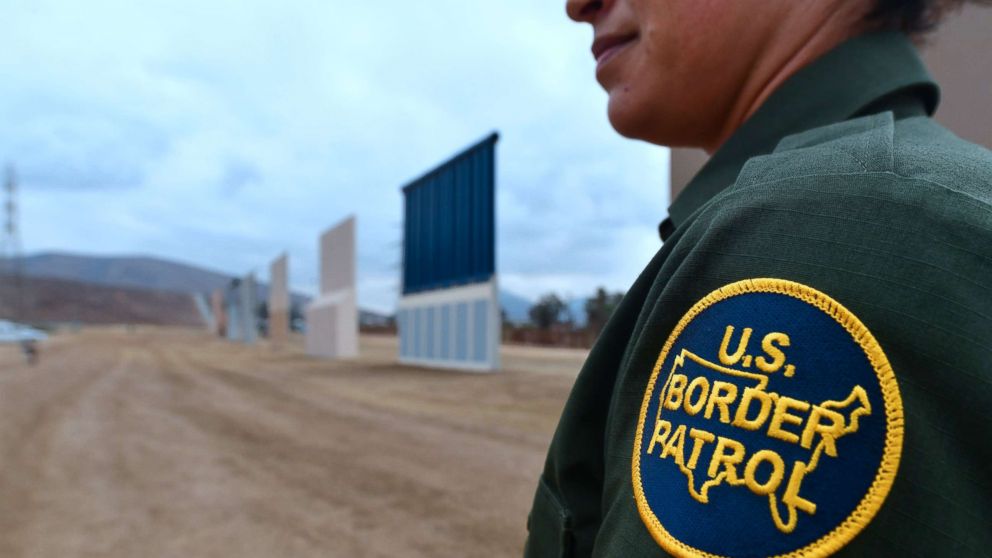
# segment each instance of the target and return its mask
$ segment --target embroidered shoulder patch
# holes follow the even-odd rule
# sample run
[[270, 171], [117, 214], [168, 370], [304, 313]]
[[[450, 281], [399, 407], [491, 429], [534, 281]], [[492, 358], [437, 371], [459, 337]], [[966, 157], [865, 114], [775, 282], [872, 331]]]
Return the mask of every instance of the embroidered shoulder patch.
[[898, 469], [903, 439], [902, 403], [894, 374], [879, 344], [858, 318], [828, 295], [802, 284], [776, 279], [752, 279], [730, 284], [709, 294], [690, 309], [667, 339], [648, 382], [640, 411], [632, 463], [633, 490], [640, 516], [656, 541], [669, 553], [685, 557], [826, 556], [840, 549], [870, 522], [887, 496]]

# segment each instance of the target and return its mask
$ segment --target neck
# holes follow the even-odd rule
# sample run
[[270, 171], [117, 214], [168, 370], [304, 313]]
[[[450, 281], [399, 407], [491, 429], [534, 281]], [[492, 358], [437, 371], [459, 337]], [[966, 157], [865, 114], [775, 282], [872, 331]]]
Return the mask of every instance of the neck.
[[778, 32], [771, 34], [764, 48], [760, 53], [727, 114], [719, 134], [713, 141], [702, 147], [711, 155], [790, 77], [799, 70], [846, 40], [864, 31], [861, 22], [865, 13], [859, 2], [841, 3], [840, 9], [835, 2], [830, 4], [820, 18], [811, 18], [808, 12], [796, 13], [795, 21], [787, 20], [777, 27]]

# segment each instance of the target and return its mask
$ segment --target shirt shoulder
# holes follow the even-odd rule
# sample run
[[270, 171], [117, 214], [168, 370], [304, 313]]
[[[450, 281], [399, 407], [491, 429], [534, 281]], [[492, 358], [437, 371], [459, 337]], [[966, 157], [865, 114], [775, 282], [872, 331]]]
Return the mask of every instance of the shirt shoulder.
[[[775, 297], [750, 291], [737, 300], [750, 305], [732, 316], [715, 309], [742, 282], [786, 282], [817, 290], [848, 310], [870, 332], [892, 367], [905, 417], [902, 457], [893, 489], [875, 518], [838, 554], [856, 556], [908, 553], [931, 556], [975, 555], [992, 547], [992, 534], [980, 518], [986, 517], [991, 486], [980, 473], [992, 457], [992, 445], [975, 442], [989, 429], [992, 380], [988, 364], [992, 342], [992, 153], [960, 139], [924, 117], [896, 121], [890, 113], [880, 113], [785, 137], [773, 153], [749, 159], [732, 185], [696, 212], [666, 246], [668, 256], [657, 277], [660, 292], [639, 343], [657, 350], [656, 331], [671, 332], [665, 346], [688, 348], [698, 339], [700, 357], [732, 345], [729, 325], [738, 333], [774, 316], [787, 316], [777, 332], [816, 331], [807, 341], [790, 340], [796, 354], [834, 355], [850, 343], [829, 342], [822, 328], [776, 306]], [[652, 457], [645, 469], [666, 474], [668, 463], [651, 451], [652, 432], [638, 427], [644, 446], [639, 455]], [[830, 386], [842, 385], [851, 368], [830, 365], [816, 374]], [[839, 474], [821, 484], [830, 496], [850, 487], [851, 475]], [[698, 492], [678, 511], [702, 509], [707, 498]], [[717, 525], [698, 536], [707, 542], [737, 540], [720, 536]], [[797, 538], [769, 528], [765, 540], [780, 541]], [[805, 520], [809, 526], [823, 520], [826, 504]], [[674, 360], [654, 363], [655, 370], [686, 366]], [[756, 533], [763, 516], [744, 513]], [[868, 453], [850, 449], [843, 459], [864, 458]], [[840, 401], [844, 398], [816, 392], [820, 400]], [[646, 391], [646, 401], [663, 401], [657, 393]], [[758, 441], [741, 438], [743, 447], [758, 447]], [[651, 364], [630, 360], [641, 371]], [[641, 475], [641, 484], [661, 483]], [[660, 437], [667, 424], [655, 422]], [[877, 419], [883, 405], [872, 404]], [[682, 481], [677, 468], [671, 477]], [[702, 467], [696, 476], [710, 473]]]
[[[790, 242], [805, 245], [818, 237], [835, 243], [845, 240], [863, 249], [876, 248], [887, 253], [897, 249], [907, 256], [946, 269], [955, 269], [979, 275], [988, 273], [992, 255], [992, 151], [964, 141], [925, 116], [895, 120], [891, 111], [840, 122], [783, 138], [772, 153], [748, 160], [733, 185], [711, 200], [698, 214], [697, 230], [718, 222], [742, 235], [762, 239], [770, 250], [782, 245], [775, 228], [787, 226]], [[903, 266], [881, 270], [888, 275], [906, 271]], [[861, 265], [878, 264], [871, 258], [864, 258]], [[987, 278], [978, 283], [988, 289]]]
[[932, 186], [948, 195], [961, 197], [960, 202], [975, 209], [984, 218], [992, 209], [992, 151], [961, 139], [928, 117], [921, 116], [896, 120], [892, 112], [883, 112], [812, 129], [783, 138], [772, 153], [750, 159], [739, 174], [731, 190], [785, 182], [817, 183], [839, 175], [849, 177], [846, 183], [853, 188], [864, 188], [866, 184], [907, 184], [911, 186], [879, 192], [911, 203], [922, 202], [912, 184]]
[[992, 152], [964, 141], [925, 117], [895, 121], [890, 111], [826, 126], [783, 138], [773, 153], [749, 159], [734, 183], [700, 210], [672, 250], [695, 267], [682, 270], [683, 275], [705, 265], [742, 278], [779, 275], [845, 293], [849, 300], [860, 300], [861, 307], [886, 311], [885, 327], [902, 328], [908, 321], [895, 316], [912, 316], [918, 327], [939, 327], [968, 337], [965, 344], [948, 338], [940, 346], [955, 346], [957, 356], [974, 368], [990, 339], [992, 320], [992, 186]]

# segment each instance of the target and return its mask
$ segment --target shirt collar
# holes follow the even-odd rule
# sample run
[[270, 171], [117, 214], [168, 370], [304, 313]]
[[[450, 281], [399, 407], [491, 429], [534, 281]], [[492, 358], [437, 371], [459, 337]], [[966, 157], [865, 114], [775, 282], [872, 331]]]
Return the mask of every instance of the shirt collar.
[[886, 102], [891, 100], [904, 107], [908, 97], [923, 110], [909, 110], [908, 113], [934, 114], [939, 98], [939, 89], [928, 73], [908, 37], [898, 32], [880, 32], [862, 35], [846, 41], [789, 77], [763, 104], [714, 154], [677, 197], [669, 208], [669, 217], [659, 227], [662, 239], [666, 239], [699, 208], [715, 195], [733, 183], [746, 161], [755, 156], [771, 153], [783, 137], [857, 116], [892, 109]]

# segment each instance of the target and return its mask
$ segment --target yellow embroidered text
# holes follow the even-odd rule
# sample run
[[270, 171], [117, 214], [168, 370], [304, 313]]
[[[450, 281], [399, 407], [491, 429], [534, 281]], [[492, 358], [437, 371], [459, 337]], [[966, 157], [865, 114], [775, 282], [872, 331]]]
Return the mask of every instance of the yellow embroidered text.
[[[866, 390], [857, 384], [842, 401], [811, 402], [768, 391], [765, 374], [732, 369], [726, 366], [744, 362], [746, 349], [752, 330], [745, 327], [738, 342], [732, 342], [734, 327], [728, 325], [718, 355], [723, 367], [684, 350], [674, 360], [670, 376], [659, 394], [659, 407], [645, 454], [672, 461], [687, 478], [690, 495], [700, 503], [709, 504], [711, 489], [724, 483], [731, 486], [744, 486], [754, 494], [768, 498], [771, 517], [779, 531], [790, 533], [796, 529], [800, 511], [811, 516], [816, 513], [816, 504], [802, 496], [802, 487], [809, 474], [815, 471], [823, 454], [838, 458], [837, 439], [858, 431], [859, 419], [872, 413]], [[738, 439], [678, 423], [679, 416], [696, 417], [725, 424], [750, 433], [763, 433], [767, 439], [796, 445], [808, 451], [808, 459], [787, 462], [779, 452], [752, 441], [750, 448]], [[755, 358], [755, 365], [767, 375], [781, 369], [787, 360], [781, 348], [790, 346], [788, 335], [772, 332], [764, 337], [762, 344], [765, 355]], [[722, 374], [754, 380], [756, 385], [748, 386], [700, 375], [692, 377], [680, 372], [687, 359]], [[790, 378], [795, 369], [786, 366], [786, 375]]]

